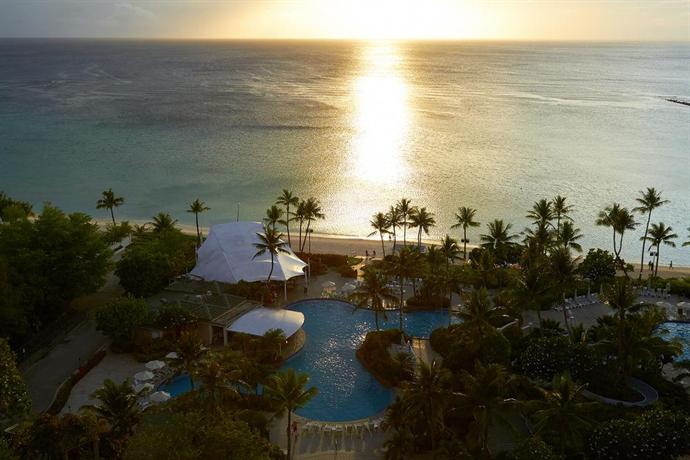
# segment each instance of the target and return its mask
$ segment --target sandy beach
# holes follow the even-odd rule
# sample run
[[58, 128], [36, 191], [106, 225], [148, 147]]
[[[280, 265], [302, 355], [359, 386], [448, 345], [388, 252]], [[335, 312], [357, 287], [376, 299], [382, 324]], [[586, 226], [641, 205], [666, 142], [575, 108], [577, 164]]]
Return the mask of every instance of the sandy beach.
[[[382, 256], [382, 246], [379, 237], [364, 238], [312, 233], [310, 240], [304, 248], [307, 253], [311, 247], [311, 253], [324, 253], [341, 254], [355, 256], [365, 256], [367, 252], [372, 256], [375, 250], [377, 258]], [[658, 275], [663, 278], [686, 277], [690, 276], [690, 267], [682, 266], [674, 266], [672, 270], [667, 264], [659, 266]], [[194, 225], [176, 224], [186, 234], [196, 235], [196, 230]], [[390, 253], [393, 243], [385, 236], [384, 243], [386, 254]], [[440, 241], [422, 239], [425, 245], [440, 244]], [[107, 220], [94, 220], [98, 225], [103, 226], [111, 222]], [[296, 245], [298, 234], [291, 231], [292, 242]], [[202, 235], [208, 235], [209, 227], [200, 227]], [[414, 243], [416, 238], [408, 233], [408, 243]], [[143, 225], [147, 221], [130, 221], [131, 224]], [[636, 274], [639, 270], [639, 263], [633, 263]], [[475, 245], [467, 244], [468, 253]], [[649, 272], [645, 269], [645, 276]], [[584, 250], [582, 256], [587, 254]], [[402, 240], [397, 242], [400, 244]]]

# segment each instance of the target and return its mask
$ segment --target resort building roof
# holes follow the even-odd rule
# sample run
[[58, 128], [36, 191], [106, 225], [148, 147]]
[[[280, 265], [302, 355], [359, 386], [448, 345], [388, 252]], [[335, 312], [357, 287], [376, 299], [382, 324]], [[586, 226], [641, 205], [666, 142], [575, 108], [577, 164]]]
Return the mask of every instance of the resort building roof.
[[228, 328], [229, 331], [243, 333], [257, 336], [261, 336], [271, 329], [281, 329], [286, 337], [288, 338], [295, 334], [302, 326], [304, 322], [304, 313], [282, 309], [274, 309], [261, 307], [247, 313], [232, 323]]
[[[258, 222], [234, 222], [212, 226], [207, 239], [198, 250], [198, 261], [191, 274], [207, 280], [235, 283], [242, 280], [250, 282], [265, 281], [271, 271], [271, 256], [268, 252], [256, 257], [257, 249], [254, 244], [261, 242], [257, 233], [263, 233], [263, 225]], [[271, 280], [285, 281], [298, 276], [303, 276], [306, 263], [299, 259], [290, 248], [286, 247], [286, 252], [280, 252], [274, 257], [273, 271], [271, 275]]]

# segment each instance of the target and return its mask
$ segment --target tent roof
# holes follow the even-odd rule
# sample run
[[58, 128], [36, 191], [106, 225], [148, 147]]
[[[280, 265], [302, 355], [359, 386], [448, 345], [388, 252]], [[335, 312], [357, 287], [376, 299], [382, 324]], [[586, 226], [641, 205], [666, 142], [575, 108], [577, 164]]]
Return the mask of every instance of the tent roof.
[[296, 333], [302, 326], [304, 322], [304, 313], [282, 309], [274, 309], [262, 307], [245, 314], [230, 325], [227, 329], [233, 332], [239, 332], [257, 336], [261, 336], [271, 329], [281, 329], [286, 337], [290, 337]]
[[[198, 261], [191, 274], [205, 279], [231, 283], [235, 283], [241, 280], [250, 282], [266, 280], [271, 269], [271, 255], [267, 252], [260, 256], [254, 257], [257, 251], [254, 245], [260, 241], [257, 233], [263, 233], [263, 225], [258, 222], [236, 222], [216, 225], [211, 227], [208, 237], [198, 251]], [[294, 254], [290, 248], [286, 246], [287, 253], [279, 252], [275, 260], [273, 272], [271, 276], [271, 280], [285, 281], [294, 277], [304, 275], [303, 268], [307, 265]]]

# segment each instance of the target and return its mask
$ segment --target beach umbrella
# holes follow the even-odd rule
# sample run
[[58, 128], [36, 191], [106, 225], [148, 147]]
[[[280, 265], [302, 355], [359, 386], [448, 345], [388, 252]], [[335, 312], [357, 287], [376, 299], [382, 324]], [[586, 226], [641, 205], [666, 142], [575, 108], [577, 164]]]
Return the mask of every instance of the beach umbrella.
[[682, 302], [678, 302], [677, 305], [678, 308], [690, 308], [690, 302], [680, 301]]
[[354, 285], [350, 283], [346, 283], [341, 289], [342, 292], [345, 293], [349, 293], [357, 289], [358, 288]]
[[150, 391], [154, 389], [154, 386], [150, 383], [141, 383], [134, 385], [133, 389], [136, 393], [140, 393], [143, 391]]
[[168, 401], [171, 397], [170, 393], [168, 393], [164, 391], [159, 391], [152, 393], [149, 397], [150, 402], [160, 403]]
[[178, 359], [178, 355], [175, 351], [169, 353], [164, 357], [167, 359]]
[[674, 309], [673, 305], [668, 302], [660, 301], [655, 304], [659, 307], [664, 308], [668, 310], [672, 310]]
[[153, 360], [146, 363], [145, 366], [148, 370], [153, 371], [161, 369], [165, 367], [166, 366], [165, 362], [158, 360]]
[[325, 289], [333, 289], [336, 287], [336, 283], [332, 281], [325, 281], [321, 283], [322, 288]]
[[152, 372], [148, 371], [143, 371], [136, 373], [134, 376], [135, 381], [140, 382], [144, 382], [150, 380], [154, 378], [154, 374]]

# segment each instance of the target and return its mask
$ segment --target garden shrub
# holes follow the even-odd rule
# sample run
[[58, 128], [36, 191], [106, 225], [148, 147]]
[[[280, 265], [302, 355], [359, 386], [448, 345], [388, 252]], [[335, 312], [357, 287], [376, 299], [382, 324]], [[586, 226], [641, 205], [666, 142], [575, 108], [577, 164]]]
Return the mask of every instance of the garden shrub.
[[466, 328], [458, 327], [455, 331], [455, 340], [451, 343], [449, 351], [443, 361], [443, 365], [454, 372], [474, 369], [476, 361], [480, 361], [484, 364], [501, 364], [506, 366], [510, 363], [511, 351], [510, 344], [500, 331], [492, 329], [486, 330], [482, 339], [476, 336]]
[[542, 337], [532, 340], [521, 355], [519, 361], [523, 372], [530, 377], [550, 381], [554, 375], [568, 371], [576, 381], [589, 376], [596, 367], [597, 362], [594, 353], [586, 344], [578, 343], [573, 343], [566, 337], [554, 336], [552, 337]]
[[607, 421], [597, 426], [589, 438], [587, 448], [591, 460], [619, 460], [634, 459], [657, 460], [671, 460], [690, 453], [690, 420], [686, 415], [664, 410], [655, 409], [633, 419], [616, 419]]
[[563, 458], [563, 457], [555, 453], [552, 448], [541, 439], [537, 437], [530, 437], [521, 443], [513, 452], [509, 457], [513, 460], [558, 460]]
[[150, 317], [148, 305], [144, 300], [131, 297], [126, 297], [101, 307], [95, 311], [95, 318], [97, 325], [97, 329], [112, 339], [112, 349], [115, 351], [127, 351], [133, 346], [134, 333], [137, 328], [147, 323]]
[[388, 387], [393, 387], [398, 385], [407, 378], [405, 370], [400, 366], [399, 361], [393, 358], [388, 351], [389, 346], [393, 344], [401, 344], [402, 332], [397, 329], [389, 329], [391, 330], [377, 331], [367, 333], [364, 341], [356, 353], [357, 358], [361, 361], [364, 366], [379, 382]]
[[590, 249], [583, 261], [579, 265], [578, 270], [583, 278], [588, 278], [592, 281], [594, 289], [598, 289], [601, 284], [609, 282], [613, 280], [616, 274], [616, 265], [615, 258], [612, 254], [605, 250], [599, 249]]

